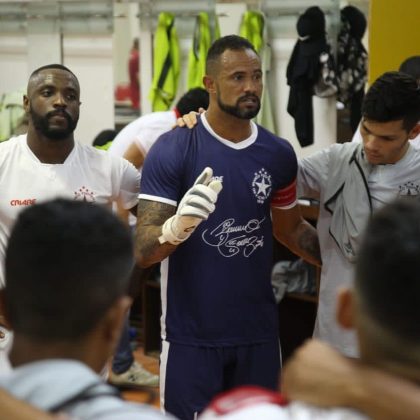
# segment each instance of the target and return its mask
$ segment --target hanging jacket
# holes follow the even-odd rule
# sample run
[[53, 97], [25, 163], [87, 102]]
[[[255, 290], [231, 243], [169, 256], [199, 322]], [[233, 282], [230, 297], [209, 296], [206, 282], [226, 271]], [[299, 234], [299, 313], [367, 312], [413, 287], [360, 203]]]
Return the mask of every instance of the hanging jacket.
[[161, 12], [158, 18], [158, 24], [155, 35], [154, 42], [153, 77], [152, 86], [149, 94], [149, 98], [152, 103], [152, 107], [153, 111], [164, 111], [169, 109], [173, 100], [176, 95], [180, 71], [180, 55], [178, 39], [174, 25], [174, 17], [171, 13]]
[[205, 12], [200, 12], [197, 17], [196, 20], [193, 38], [192, 46], [189, 53], [188, 68], [188, 79], [187, 84], [188, 90], [199, 87], [203, 88], [203, 77], [205, 74], [205, 69], [207, 52], [211, 44], [211, 35], [209, 23], [209, 15]]
[[267, 34], [264, 15], [258, 11], [248, 11], [243, 14], [240, 26], [239, 34], [250, 41], [261, 58], [263, 77], [263, 83], [264, 87], [261, 99], [261, 108], [255, 120], [259, 124], [275, 134], [277, 131], [269, 93], [270, 91], [267, 81], [271, 63], [271, 48], [267, 41]]
[[0, 98], [0, 141], [4, 141], [9, 139], [15, 132], [15, 131], [21, 122], [23, 117], [25, 116], [25, 112], [23, 106], [23, 95], [27, 92], [23, 89], [12, 92], [3, 94]]
[[361, 119], [361, 107], [364, 94], [364, 88], [367, 81], [367, 61], [368, 55], [361, 41], [365, 32], [367, 23], [364, 15], [360, 10], [353, 6], [347, 6], [341, 10], [341, 24], [337, 42], [337, 70], [340, 87], [338, 99], [350, 110], [351, 127], [354, 134]]
[[219, 22], [217, 15], [215, 15], [214, 20], [214, 25], [212, 28], [212, 40], [214, 41], [220, 38], [221, 36], [221, 34]]
[[314, 93], [315, 86], [319, 81], [321, 75], [322, 65], [321, 58], [323, 54], [329, 54], [329, 49], [326, 38], [325, 29], [325, 15], [319, 7], [315, 6], [307, 9], [299, 18], [297, 22], [297, 29], [299, 38], [293, 50], [287, 69], [287, 82], [290, 87], [287, 111], [295, 119], [295, 131], [300, 144], [303, 147], [313, 144], [314, 134], [312, 97]]
[[336, 73], [336, 66], [332, 48], [328, 41], [326, 43], [326, 50], [320, 54], [319, 61], [320, 59], [320, 74], [317, 82], [314, 87], [314, 94], [319, 97], [323, 98], [331, 96], [336, 95], [339, 89], [339, 85], [338, 80]]
[[264, 44], [264, 17], [262, 13], [258, 11], [248, 11], [243, 14], [242, 19], [240, 26], [239, 35], [249, 40], [253, 45], [256, 51], [260, 53], [262, 48]]

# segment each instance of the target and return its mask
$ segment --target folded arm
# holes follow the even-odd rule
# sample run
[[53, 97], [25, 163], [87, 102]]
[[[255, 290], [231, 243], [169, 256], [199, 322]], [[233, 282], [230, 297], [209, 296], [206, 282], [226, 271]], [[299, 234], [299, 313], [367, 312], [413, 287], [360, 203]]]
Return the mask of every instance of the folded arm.
[[282, 371], [281, 392], [290, 399], [299, 400], [322, 407], [349, 407], [354, 408], [366, 414], [373, 419], [389, 420], [393, 419], [406, 420], [413, 420], [419, 418], [420, 408], [420, 388], [415, 384], [363, 364], [357, 360], [344, 357], [328, 345], [317, 340], [310, 340], [300, 347], [288, 361]]

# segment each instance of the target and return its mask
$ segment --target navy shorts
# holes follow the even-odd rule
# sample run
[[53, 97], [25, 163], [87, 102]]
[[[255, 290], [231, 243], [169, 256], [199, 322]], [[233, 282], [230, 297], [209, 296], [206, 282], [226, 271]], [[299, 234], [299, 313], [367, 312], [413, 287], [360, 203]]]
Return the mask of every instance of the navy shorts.
[[270, 342], [240, 346], [216, 347], [202, 347], [178, 344], [163, 341], [160, 364], [160, 386], [161, 406], [167, 412], [182, 420], [193, 420], [200, 414], [217, 394], [239, 385], [256, 385], [275, 390], [277, 389], [281, 365], [281, 357], [279, 340], [275, 339]]

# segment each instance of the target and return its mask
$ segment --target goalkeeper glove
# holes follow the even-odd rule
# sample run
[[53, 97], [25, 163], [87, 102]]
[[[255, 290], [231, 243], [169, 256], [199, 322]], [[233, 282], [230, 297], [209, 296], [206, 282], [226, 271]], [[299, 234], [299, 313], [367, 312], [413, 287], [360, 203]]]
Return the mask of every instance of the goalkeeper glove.
[[168, 242], [174, 245], [178, 245], [187, 239], [192, 234], [195, 229], [203, 220], [207, 220], [209, 216], [215, 209], [215, 204], [217, 200], [218, 194], [222, 189], [222, 183], [217, 180], [210, 181], [213, 175], [213, 170], [207, 166], [203, 172], [199, 175], [194, 184], [185, 194], [180, 202], [175, 215], [166, 220], [162, 228], [162, 234], [158, 239], [160, 244]]

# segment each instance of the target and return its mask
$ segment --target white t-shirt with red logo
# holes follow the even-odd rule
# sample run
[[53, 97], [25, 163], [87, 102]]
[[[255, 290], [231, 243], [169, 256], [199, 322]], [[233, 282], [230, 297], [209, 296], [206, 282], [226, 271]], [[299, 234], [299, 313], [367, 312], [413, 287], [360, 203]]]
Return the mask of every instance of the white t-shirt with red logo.
[[199, 420], [254, 420], [258, 419], [265, 420], [367, 420], [367, 417], [362, 413], [349, 409], [337, 407], [327, 408], [316, 407], [312, 405], [297, 401], [287, 402], [285, 398], [279, 393], [254, 386], [242, 386], [221, 394], [215, 397], [210, 404], [200, 416]]
[[125, 208], [129, 209], [137, 205], [140, 177], [138, 171], [126, 160], [96, 149], [91, 146], [77, 143], [63, 164], [49, 164], [41, 163], [27, 145], [26, 135], [20, 135], [0, 144], [0, 288], [5, 286], [3, 268], [6, 246], [10, 231], [20, 211], [26, 207], [40, 202], [59, 197], [94, 202], [110, 206], [113, 201], [120, 200]]
[[[4, 274], [4, 263], [6, 247], [11, 229], [20, 211], [33, 204], [56, 198], [67, 198], [77, 200], [88, 201], [110, 206], [113, 201], [120, 200], [123, 206], [128, 209], [133, 207], [137, 204], [140, 179], [140, 175], [131, 163], [125, 160], [89, 146], [76, 143], [72, 151], [63, 164], [49, 164], [41, 163], [28, 146], [26, 135], [20, 135], [0, 144], [0, 288], [4, 287], [5, 283]], [[11, 333], [4, 329], [5, 336], [0, 339], [0, 375], [10, 370], [7, 354], [11, 346]]]

